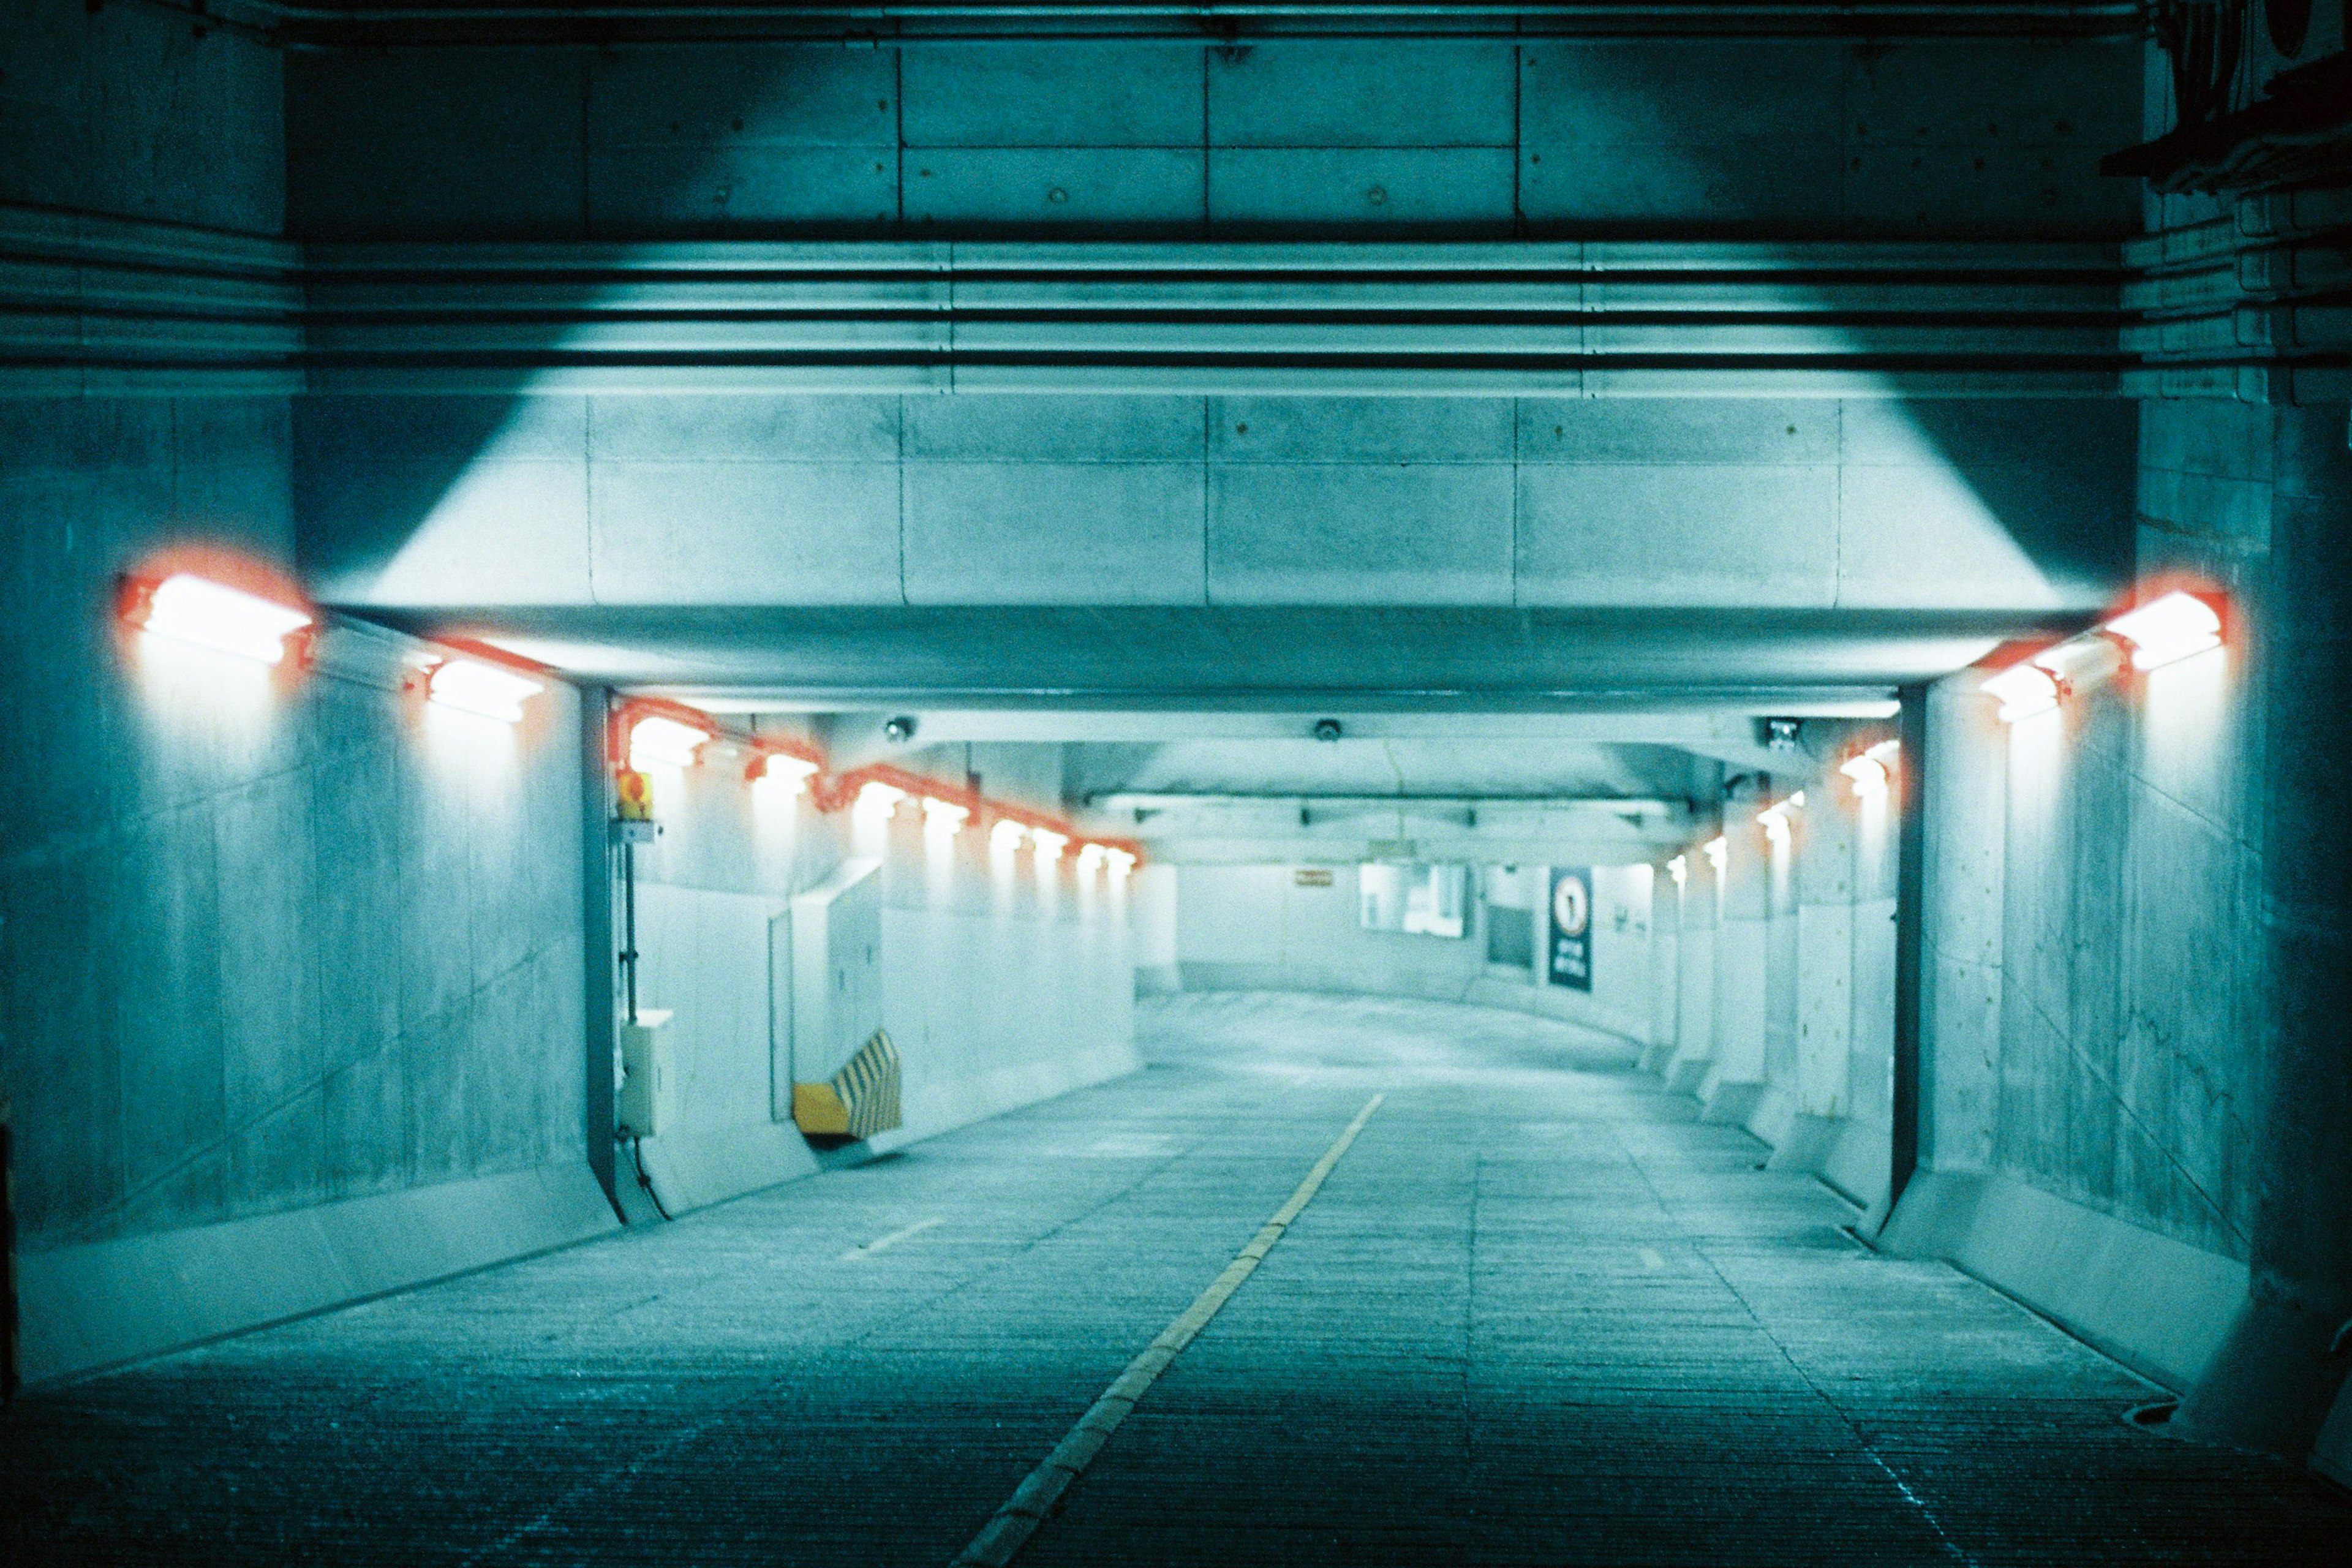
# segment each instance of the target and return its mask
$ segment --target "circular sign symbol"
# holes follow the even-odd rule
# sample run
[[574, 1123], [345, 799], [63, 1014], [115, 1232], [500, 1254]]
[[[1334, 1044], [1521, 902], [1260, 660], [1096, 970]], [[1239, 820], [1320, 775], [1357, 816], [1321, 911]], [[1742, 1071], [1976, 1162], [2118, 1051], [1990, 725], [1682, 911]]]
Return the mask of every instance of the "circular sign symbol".
[[1589, 894], [1583, 882], [1577, 878], [1566, 878], [1557, 884], [1553, 897], [1553, 913], [1556, 929], [1559, 934], [1570, 937], [1580, 936], [1586, 931], [1590, 916]]

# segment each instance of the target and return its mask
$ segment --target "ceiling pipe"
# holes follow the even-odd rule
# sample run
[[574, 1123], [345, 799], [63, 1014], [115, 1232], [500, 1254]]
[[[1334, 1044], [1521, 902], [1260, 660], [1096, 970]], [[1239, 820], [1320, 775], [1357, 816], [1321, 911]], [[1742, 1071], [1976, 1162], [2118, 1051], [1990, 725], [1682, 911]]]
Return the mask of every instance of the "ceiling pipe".
[[1629, 3], [1623, 0], [1456, 6], [1441, 4], [1307, 4], [878, 5], [808, 7], [788, 0], [737, 0], [677, 5], [564, 4], [470, 6], [446, 3], [349, 5], [293, 4], [286, 0], [137, 0], [138, 4], [184, 16], [199, 30], [218, 29], [281, 41], [333, 45], [347, 31], [376, 37], [405, 28], [456, 28], [476, 37], [486, 27], [610, 27], [617, 24], [664, 25], [688, 29], [762, 23], [789, 36], [856, 42], [1037, 41], [1076, 37], [1215, 41], [1221, 37], [1374, 37], [1399, 31], [1432, 37], [1665, 35], [1680, 33], [1745, 36], [1887, 31], [2126, 36], [2138, 32], [2140, 11], [2133, 0], [2092, 0], [2058, 6], [2024, 0], [1786, 0]]

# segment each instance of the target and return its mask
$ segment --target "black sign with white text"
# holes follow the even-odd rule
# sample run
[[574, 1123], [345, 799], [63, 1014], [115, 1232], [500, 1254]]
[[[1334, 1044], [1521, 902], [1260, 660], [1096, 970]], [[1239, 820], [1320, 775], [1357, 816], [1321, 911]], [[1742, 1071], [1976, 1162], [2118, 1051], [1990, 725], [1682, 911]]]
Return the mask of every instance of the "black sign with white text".
[[1550, 944], [1547, 963], [1547, 976], [1549, 984], [1589, 992], [1591, 988], [1591, 879], [1589, 868], [1552, 868], [1550, 900]]

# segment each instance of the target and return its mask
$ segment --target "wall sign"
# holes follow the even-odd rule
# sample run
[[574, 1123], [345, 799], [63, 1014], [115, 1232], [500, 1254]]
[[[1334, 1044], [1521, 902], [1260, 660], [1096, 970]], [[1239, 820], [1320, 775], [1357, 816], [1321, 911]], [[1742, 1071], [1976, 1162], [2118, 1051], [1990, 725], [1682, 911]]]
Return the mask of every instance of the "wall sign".
[[1330, 888], [1334, 886], [1335, 880], [1333, 870], [1328, 868], [1304, 868], [1294, 870], [1294, 882], [1296, 886], [1306, 888]]
[[1547, 958], [1547, 977], [1549, 984], [1588, 992], [1591, 991], [1591, 881], [1590, 868], [1552, 868], [1550, 875], [1550, 943]]

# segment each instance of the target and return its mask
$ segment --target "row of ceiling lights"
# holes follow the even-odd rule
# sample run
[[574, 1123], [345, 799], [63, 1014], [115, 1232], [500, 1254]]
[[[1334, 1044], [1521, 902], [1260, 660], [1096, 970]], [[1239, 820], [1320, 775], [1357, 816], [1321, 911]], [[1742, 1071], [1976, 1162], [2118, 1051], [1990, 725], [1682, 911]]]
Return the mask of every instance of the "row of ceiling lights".
[[[1854, 797], [1864, 802], [1884, 798], [1889, 790], [1893, 762], [1900, 749], [1900, 742], [1892, 738], [1876, 742], [1842, 762], [1839, 772], [1850, 781]], [[1789, 812], [1807, 805], [1807, 793], [1801, 789], [1757, 813], [1755, 820], [1764, 828], [1768, 841], [1776, 847], [1784, 847], [1790, 842], [1791, 822]], [[1728, 838], [1719, 834], [1700, 847], [1718, 875], [1727, 868], [1728, 855]], [[1667, 862], [1669, 874], [1678, 887], [1686, 884], [1689, 872], [1688, 855], [1677, 854]]]
[[[2222, 646], [2221, 616], [2203, 597], [2178, 589], [2002, 670], [1985, 681], [1981, 689], [2000, 701], [2000, 721], [2011, 723], [2052, 710], [2075, 684], [2108, 673], [2119, 663], [2118, 646], [2127, 647], [2134, 668], [2147, 671]], [[291, 641], [316, 629], [313, 613], [184, 572], [131, 585], [124, 618], [145, 632], [272, 665], [281, 662]], [[982, 805], [995, 819], [991, 846], [1015, 847], [1027, 837], [1045, 860], [1057, 859], [1074, 837], [1055, 824], [1022, 819], [999, 803], [960, 804], [944, 786], [916, 779], [912, 788], [879, 777], [853, 775], [858, 785], [853, 814], [865, 820], [887, 821], [904, 799], [919, 795], [928, 832], [952, 837]], [[523, 703], [545, 689], [545, 682], [512, 668], [477, 658], [452, 656], [430, 664], [425, 678], [430, 700], [461, 710], [511, 723], [520, 721]], [[718, 730], [696, 710], [677, 707], [674, 712], [639, 714], [627, 731], [630, 767], [690, 765]], [[823, 772], [823, 761], [786, 742], [755, 741], [755, 773], [801, 793]], [[1860, 798], [1885, 795], [1897, 742], [1886, 740], [1847, 760], [1840, 767]], [[1122, 874], [1137, 862], [1133, 850], [1087, 841], [1077, 852], [1081, 868], [1108, 861]], [[1804, 804], [1801, 792], [1757, 816], [1776, 845], [1788, 840], [1787, 807]], [[1720, 837], [1703, 847], [1719, 871], [1727, 850]], [[1668, 865], [1678, 885], [1687, 879], [1687, 858], [1677, 855]]]
[[[754, 736], [745, 742], [753, 752], [748, 777], [780, 784], [794, 795], [810, 794], [823, 810], [848, 804], [858, 822], [886, 823], [907, 798], [919, 800], [927, 835], [950, 838], [978, 814], [992, 820], [990, 846], [1007, 851], [1033, 844], [1041, 861], [1055, 862], [1079, 836], [1066, 823], [881, 764], [843, 775], [829, 791], [823, 786], [824, 757], [797, 742]], [[129, 583], [121, 612], [127, 624], [144, 633], [275, 667], [295, 650], [299, 658], [320, 623], [313, 611], [187, 571]], [[428, 700], [458, 710], [509, 723], [520, 722], [525, 703], [546, 689], [548, 681], [498, 659], [451, 653], [422, 667]], [[638, 699], [623, 709], [626, 764], [631, 771], [692, 766], [720, 731], [709, 716], [684, 705]], [[1122, 877], [1138, 866], [1139, 854], [1123, 843], [1079, 841], [1076, 863], [1083, 872], [1105, 866]]]
[[2065, 639], [1985, 679], [1980, 689], [2000, 701], [1999, 719], [2010, 724], [2055, 710], [2065, 694], [2083, 682], [2110, 674], [2122, 662], [2122, 650], [2128, 648], [2131, 665], [2141, 672], [2157, 668], [2222, 647], [2222, 623], [2219, 612], [2204, 596], [2176, 589], [2074, 637]]
[[[1141, 858], [1134, 847], [1121, 842], [1084, 839], [1066, 822], [883, 763], [856, 769], [826, 784], [823, 756], [801, 742], [770, 737], [752, 737], [742, 742], [753, 752], [749, 777], [776, 783], [793, 795], [808, 794], [822, 811], [848, 806], [856, 824], [878, 826], [893, 818], [903, 802], [918, 801], [927, 836], [950, 839], [975, 817], [990, 820], [990, 848], [1009, 853], [1030, 844], [1042, 862], [1057, 861], [1076, 840], [1077, 868], [1087, 873], [1106, 864], [1116, 876], [1132, 872]], [[650, 767], [683, 768], [698, 763], [702, 748], [719, 736], [716, 721], [683, 704], [640, 698], [625, 706], [620, 716], [628, 767], [640, 773]]]
[[[129, 582], [121, 610], [125, 623], [143, 633], [274, 667], [283, 663], [291, 650], [301, 658], [320, 626], [318, 616], [312, 611], [185, 571]], [[468, 655], [451, 654], [428, 658], [422, 665], [424, 684], [432, 702], [509, 724], [521, 721], [524, 702], [546, 689], [547, 681], [507, 664]]]

